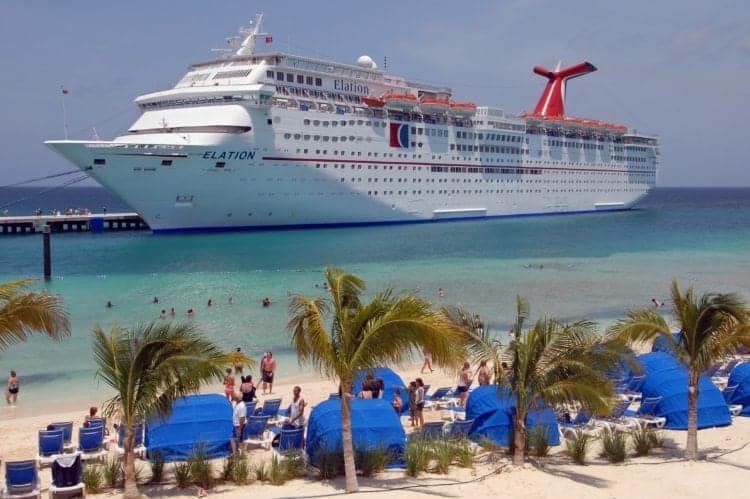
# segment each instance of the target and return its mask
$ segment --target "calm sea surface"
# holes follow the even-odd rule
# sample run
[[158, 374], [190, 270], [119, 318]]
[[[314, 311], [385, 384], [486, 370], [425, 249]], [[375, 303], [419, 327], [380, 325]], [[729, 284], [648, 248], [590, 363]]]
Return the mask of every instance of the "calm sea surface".
[[[616, 213], [500, 219], [488, 221], [318, 230], [167, 236], [154, 236], [147, 232], [108, 234], [53, 234], [53, 280], [36, 285], [63, 296], [72, 316], [73, 337], [59, 344], [38, 337], [0, 353], [0, 374], [15, 368], [23, 379], [22, 397], [49, 402], [96, 391], [89, 333], [94, 325], [131, 324], [158, 319], [160, 311], [174, 307], [181, 321], [189, 307], [198, 311], [194, 323], [227, 349], [240, 346], [254, 355], [271, 348], [280, 359], [280, 375], [299, 372], [285, 329], [289, 293], [321, 294], [322, 268], [332, 263], [363, 277], [373, 290], [390, 285], [402, 290], [417, 291], [437, 303], [460, 303], [482, 315], [490, 329], [504, 336], [511, 322], [516, 293], [529, 298], [533, 315], [545, 313], [568, 320], [588, 318], [607, 324], [633, 306], [648, 306], [653, 296], [665, 301], [672, 277], [705, 291], [736, 291], [750, 299], [750, 189], [658, 189], [642, 202], [638, 210]], [[0, 280], [41, 276], [41, 236], [0, 236]], [[45, 210], [70, 206], [127, 210], [126, 206], [99, 188], [69, 188], [12, 204], [10, 213], [30, 213], [39, 206]], [[0, 188], [0, 206], [37, 191]], [[265, 295], [273, 301], [269, 308], [260, 307]], [[435, 292], [441, 286], [447, 292], [441, 300]], [[104, 308], [109, 299], [115, 307]], [[207, 308], [209, 298], [216, 304]]]

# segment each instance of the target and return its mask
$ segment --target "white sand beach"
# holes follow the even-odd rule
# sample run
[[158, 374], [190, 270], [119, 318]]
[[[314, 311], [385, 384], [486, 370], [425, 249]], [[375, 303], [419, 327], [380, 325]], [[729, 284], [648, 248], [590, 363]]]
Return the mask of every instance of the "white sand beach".
[[[741, 495], [750, 470], [750, 418], [737, 417], [729, 427], [700, 430], [699, 446], [705, 458], [693, 463], [682, 460], [686, 431], [663, 431], [665, 446], [646, 457], [636, 458], [630, 457], [622, 464], [614, 465], [597, 456], [596, 445], [589, 455], [589, 465], [583, 466], [575, 465], [564, 453], [563, 446], [553, 448], [552, 455], [542, 460], [532, 458], [522, 467], [513, 467], [505, 454], [489, 455], [480, 453], [473, 469], [452, 468], [448, 475], [423, 474], [416, 478], [407, 477], [403, 470], [386, 471], [373, 478], [360, 478], [360, 497], [422, 497], [435, 495], [446, 497], [488, 497], [501, 496], [539, 498], [580, 497], [600, 498], [727, 497]], [[23, 410], [23, 398], [15, 412], [5, 408], [0, 423], [0, 457], [3, 461], [34, 458], [37, 450], [37, 431], [53, 421], [72, 419], [77, 427], [82, 423], [89, 405], [101, 405], [102, 400], [91, 400], [75, 407], [38, 406], [34, 415]], [[232, 498], [325, 497], [344, 494], [344, 480], [321, 481], [311, 478], [293, 480], [281, 486], [254, 483], [241, 487], [222, 483], [207, 493], [211, 497]], [[291, 398], [292, 387], [296, 384], [302, 385], [303, 396], [311, 407], [337, 389], [334, 383], [314, 375], [306, 375], [282, 380], [274, 388], [274, 396], [283, 396], [285, 405]], [[150, 497], [197, 497], [197, 488], [178, 489], [173, 482], [163, 486], [146, 486], [143, 491]], [[455, 375], [437, 371], [420, 376], [435, 389], [439, 386], [455, 385]], [[419, 364], [397, 369], [406, 382], [419, 376]], [[259, 449], [250, 451], [251, 461], [270, 459], [270, 452]], [[44, 490], [50, 485], [50, 470], [46, 468], [39, 471]], [[439, 412], [425, 411], [426, 419], [439, 419]], [[87, 497], [111, 497], [117, 493], [109, 492]], [[204, 391], [220, 393], [222, 388], [217, 385]], [[406, 428], [410, 431], [408, 418], [403, 418]], [[165, 473], [170, 476], [168, 464]]]

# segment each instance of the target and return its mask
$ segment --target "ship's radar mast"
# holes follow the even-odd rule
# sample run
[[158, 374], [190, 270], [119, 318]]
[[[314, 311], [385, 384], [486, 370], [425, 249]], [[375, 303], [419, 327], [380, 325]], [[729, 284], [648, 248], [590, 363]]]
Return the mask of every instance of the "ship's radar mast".
[[[237, 49], [235, 55], [240, 56], [250, 55], [254, 52], [257, 40], [257, 39], [262, 37], [266, 43], [271, 39], [270, 35], [262, 31], [263, 13], [258, 13], [254, 21], [250, 21], [249, 26], [241, 28], [239, 32], [244, 38]], [[239, 38], [234, 40], [239, 40]]]

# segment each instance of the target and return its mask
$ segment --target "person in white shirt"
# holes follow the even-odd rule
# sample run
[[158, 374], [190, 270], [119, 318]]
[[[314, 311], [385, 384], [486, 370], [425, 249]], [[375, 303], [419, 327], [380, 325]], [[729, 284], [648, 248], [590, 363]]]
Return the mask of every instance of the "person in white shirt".
[[304, 412], [306, 406], [306, 402], [301, 396], [301, 388], [298, 386], [294, 386], [293, 391], [293, 399], [290, 405], [290, 413], [289, 420], [287, 424], [295, 428], [299, 428], [303, 427], [305, 423]]
[[242, 442], [242, 437], [246, 420], [247, 413], [246, 404], [242, 401], [242, 397], [239, 393], [234, 393], [233, 396], [235, 403], [233, 410], [233, 417], [234, 435], [230, 442], [233, 454], [237, 452]]

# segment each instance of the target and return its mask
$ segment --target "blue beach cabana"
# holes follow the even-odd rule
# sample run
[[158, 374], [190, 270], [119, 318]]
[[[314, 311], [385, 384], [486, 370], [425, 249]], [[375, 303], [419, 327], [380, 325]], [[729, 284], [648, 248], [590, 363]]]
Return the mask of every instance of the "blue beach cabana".
[[736, 366], [731, 372], [728, 381], [727, 386], [739, 385], [731, 398], [730, 403], [743, 405], [743, 409], [740, 415], [745, 416], [750, 416], [750, 362], [745, 362]]
[[226, 397], [218, 394], [202, 394], [189, 396], [175, 401], [170, 415], [164, 419], [154, 418], [148, 421], [146, 427], [145, 445], [150, 454], [157, 450], [163, 455], [166, 461], [176, 461], [185, 460], [199, 444], [203, 446], [209, 458], [225, 457], [231, 453], [230, 442], [233, 433], [232, 406]]
[[[352, 399], [351, 404], [351, 417], [354, 451], [369, 451], [381, 448], [387, 449], [392, 455], [392, 464], [399, 462], [403, 454], [405, 442], [405, 433], [399, 417], [390, 404], [389, 400], [376, 400]], [[308, 419], [306, 447], [310, 463], [315, 466], [318, 462], [318, 452], [343, 452], [341, 416], [341, 399], [330, 399], [320, 403], [313, 408]]]
[[[666, 417], [667, 421], [664, 428], [670, 429], [683, 430], [687, 429], [687, 398], [688, 376], [687, 368], [671, 355], [665, 352], [653, 352], [638, 356], [638, 360], [643, 366], [646, 377], [641, 389], [643, 398], [661, 396], [662, 398], [653, 415]], [[699, 382], [698, 413], [698, 428], [707, 428], [731, 424], [731, 416], [723, 395], [707, 376], [702, 375]]]
[[[477, 440], [485, 437], [502, 446], [509, 446], [513, 436], [513, 422], [515, 415], [515, 400], [509, 392], [500, 390], [497, 385], [488, 385], [479, 387], [471, 392], [467, 401], [466, 412], [466, 419], [474, 419], [475, 421], [469, 433], [470, 438]], [[559, 431], [554, 412], [549, 406], [538, 410], [530, 411], [527, 418], [527, 427], [529, 431], [538, 426], [544, 427], [550, 445], [560, 445]]]

